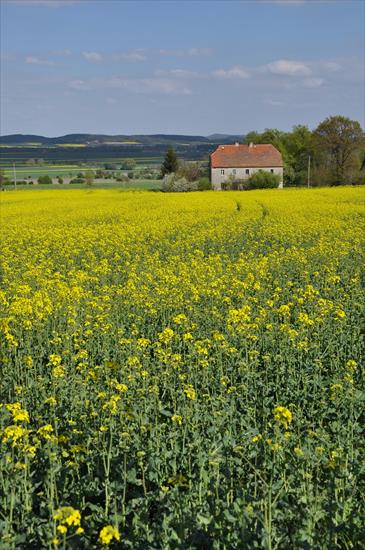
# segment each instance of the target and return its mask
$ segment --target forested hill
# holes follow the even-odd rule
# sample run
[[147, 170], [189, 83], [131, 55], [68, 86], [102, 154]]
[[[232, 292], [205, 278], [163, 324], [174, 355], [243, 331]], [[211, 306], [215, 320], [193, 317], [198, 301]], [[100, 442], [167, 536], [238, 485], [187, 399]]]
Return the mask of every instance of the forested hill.
[[5, 145], [36, 145], [45, 147], [55, 145], [81, 145], [92, 146], [113, 145], [117, 146], [130, 145], [180, 145], [220, 143], [223, 141], [226, 143], [242, 142], [243, 136], [224, 134], [214, 134], [210, 136], [175, 135], [165, 134], [139, 135], [115, 135], [93, 134], [69, 134], [58, 137], [48, 137], [36, 135], [16, 134], [0, 136], [0, 144]]

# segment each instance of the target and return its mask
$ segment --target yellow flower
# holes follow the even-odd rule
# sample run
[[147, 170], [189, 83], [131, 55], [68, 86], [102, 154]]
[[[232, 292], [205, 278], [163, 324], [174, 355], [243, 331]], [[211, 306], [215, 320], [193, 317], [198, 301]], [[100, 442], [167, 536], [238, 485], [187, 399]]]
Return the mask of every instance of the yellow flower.
[[291, 411], [287, 408], [283, 406], [278, 406], [274, 408], [273, 413], [275, 419], [278, 424], [285, 428], [285, 430], [288, 429], [288, 428], [292, 421], [292, 415]]
[[192, 385], [189, 384], [184, 388], [184, 392], [187, 398], [191, 399], [192, 400], [196, 400], [196, 392]]
[[20, 426], [16, 425], [10, 425], [3, 430], [2, 435], [2, 441], [5, 443], [12, 441], [12, 446], [14, 447], [17, 443], [18, 440], [21, 439], [28, 434], [28, 430]]
[[178, 415], [177, 416], [176, 414], [171, 417], [172, 422], [177, 424], [180, 425], [182, 424], [182, 416]]
[[[70, 506], [64, 506], [55, 511], [53, 517], [56, 521], [60, 522], [59, 530], [61, 526], [67, 527], [74, 526], [79, 528], [81, 520], [81, 515], [79, 511]], [[63, 533], [66, 532], [63, 528], [62, 530]]]
[[45, 439], [48, 440], [53, 438], [53, 430], [54, 432], [52, 425], [48, 424], [39, 428], [37, 431], [38, 434]]
[[99, 535], [99, 539], [98, 539], [101, 544], [106, 546], [110, 544], [114, 538], [117, 541], [121, 540], [120, 539], [120, 534], [117, 528], [111, 525], [106, 525], [108, 526], [103, 527], [100, 532]]
[[174, 331], [171, 328], [167, 327], [159, 334], [159, 339], [161, 342], [166, 344], [170, 342], [174, 335]]
[[23, 409], [22, 410], [20, 403], [10, 403], [5, 405], [5, 407], [12, 415], [14, 422], [29, 422], [29, 415], [27, 411]]

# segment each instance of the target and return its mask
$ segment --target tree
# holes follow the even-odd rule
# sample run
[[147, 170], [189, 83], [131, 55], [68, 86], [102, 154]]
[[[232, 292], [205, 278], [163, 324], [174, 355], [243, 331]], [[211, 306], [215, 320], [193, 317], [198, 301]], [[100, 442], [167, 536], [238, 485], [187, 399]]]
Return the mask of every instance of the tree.
[[352, 180], [352, 174], [356, 169], [356, 165], [359, 157], [358, 153], [365, 144], [363, 131], [359, 122], [343, 116], [333, 116], [327, 118], [321, 122], [314, 132], [314, 141], [316, 148], [316, 159], [327, 167], [330, 178], [330, 183], [337, 185], [348, 183]]
[[41, 184], [52, 184], [52, 178], [48, 175], [43, 175], [38, 178], [38, 183]]
[[10, 182], [10, 181], [5, 175], [5, 171], [1, 169], [0, 170], [0, 189], [3, 189], [4, 186], [9, 184]]
[[84, 176], [85, 180], [87, 186], [90, 187], [93, 185], [94, 179], [94, 175], [93, 171], [89, 170], [91, 171], [86, 171]]
[[124, 159], [121, 165], [121, 169], [129, 171], [134, 169], [136, 167], [136, 163], [135, 159], [131, 158], [126, 158], [128, 159]]
[[178, 169], [178, 160], [175, 151], [171, 146], [166, 153], [164, 161], [161, 167], [161, 173], [163, 178], [166, 174], [175, 173], [176, 173]]

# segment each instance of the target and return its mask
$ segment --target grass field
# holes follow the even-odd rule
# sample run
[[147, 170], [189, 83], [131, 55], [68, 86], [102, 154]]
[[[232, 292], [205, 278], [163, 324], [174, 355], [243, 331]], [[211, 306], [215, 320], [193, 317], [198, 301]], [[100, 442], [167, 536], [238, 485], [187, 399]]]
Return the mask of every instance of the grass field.
[[1, 287], [3, 348], [1, 352], [0, 463], [1, 548], [50, 548], [200, 549], [356, 549], [364, 547], [364, 446], [362, 418], [364, 399], [361, 332], [364, 300], [363, 275], [364, 196], [362, 188], [299, 190], [174, 194], [85, 189], [19, 191], [2, 193], [2, 245]]

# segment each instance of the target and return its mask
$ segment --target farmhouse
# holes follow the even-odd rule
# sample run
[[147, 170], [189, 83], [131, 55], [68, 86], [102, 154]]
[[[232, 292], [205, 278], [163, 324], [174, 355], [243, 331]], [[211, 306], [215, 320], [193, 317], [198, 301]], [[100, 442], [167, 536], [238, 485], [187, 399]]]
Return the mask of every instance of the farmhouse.
[[236, 143], [232, 145], [221, 145], [210, 155], [211, 165], [211, 181], [213, 189], [218, 190], [222, 190], [222, 183], [227, 181], [247, 179], [250, 175], [259, 170], [264, 170], [276, 174], [280, 176], [280, 182], [279, 187], [283, 186], [283, 162], [281, 154], [272, 144], [255, 144], [251, 143], [248, 145]]

